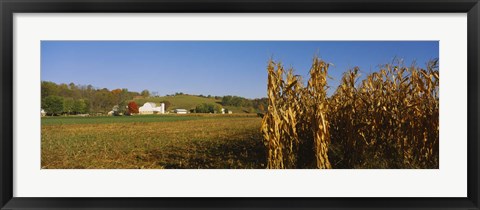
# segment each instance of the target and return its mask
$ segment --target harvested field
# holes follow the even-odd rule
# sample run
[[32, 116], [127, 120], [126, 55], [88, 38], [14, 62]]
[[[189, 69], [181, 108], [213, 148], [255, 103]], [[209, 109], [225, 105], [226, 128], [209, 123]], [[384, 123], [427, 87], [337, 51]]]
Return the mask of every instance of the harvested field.
[[62, 117], [42, 118], [42, 168], [80, 169], [85, 168], [129, 169], [142, 168], [158, 169], [165, 168], [240, 168], [266, 168], [266, 155], [260, 131], [261, 118], [256, 117], [256, 115], [239, 115], [235, 116], [225, 115], [160, 116], [150, 115], [152, 116], [71, 118]]

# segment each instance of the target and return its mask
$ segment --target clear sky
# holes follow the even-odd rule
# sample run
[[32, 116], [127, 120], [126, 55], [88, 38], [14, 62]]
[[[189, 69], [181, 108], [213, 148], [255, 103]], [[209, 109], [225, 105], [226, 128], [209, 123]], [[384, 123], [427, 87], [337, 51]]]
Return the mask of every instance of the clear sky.
[[338, 85], [343, 72], [355, 66], [359, 66], [363, 75], [378, 69], [378, 65], [390, 63], [394, 57], [403, 59], [408, 66], [414, 61], [421, 67], [425, 67], [428, 60], [439, 57], [439, 46], [437, 41], [41, 41], [41, 81], [50, 81], [58, 83], [72, 83], [110, 89], [123, 88], [139, 92], [145, 89], [163, 95], [181, 92], [192, 94], [215, 95], [235, 95], [250, 98], [266, 97], [266, 89], [267, 75], [266, 66], [270, 58], [283, 63], [286, 68], [293, 67], [296, 73], [303, 76], [304, 81], [308, 81], [308, 72], [315, 54], [328, 62], [335, 65], [329, 69], [329, 74], [333, 79], [329, 80], [330, 94], [334, 91]]

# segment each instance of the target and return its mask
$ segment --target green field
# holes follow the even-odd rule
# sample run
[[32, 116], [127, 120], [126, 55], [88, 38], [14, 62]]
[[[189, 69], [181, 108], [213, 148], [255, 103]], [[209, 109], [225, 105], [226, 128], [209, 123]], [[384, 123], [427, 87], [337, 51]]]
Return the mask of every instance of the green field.
[[166, 115], [162, 116], [156, 115], [138, 115], [136, 116], [120, 116], [116, 117], [108, 116], [84, 117], [69, 116], [67, 117], [46, 117], [42, 118], [42, 125], [54, 125], [77, 124], [98, 124], [121, 123], [138, 123], [143, 122], [141, 123], [156, 122], [168, 122], [189, 120], [203, 119], [199, 116], [181, 116], [181, 117], [174, 115]]
[[256, 117], [256, 115], [245, 115], [196, 114], [198, 115], [155, 115], [108, 117], [42, 117], [42, 139], [41, 152], [42, 168], [63, 168], [70, 169], [93, 168], [107, 168], [111, 169], [126, 168], [176, 169], [187, 168], [242, 168], [266, 168], [266, 155], [260, 131], [261, 118]]
[[258, 117], [253, 114], [235, 114], [231, 115], [209, 114], [192, 114], [182, 115], [170, 114], [168, 115], [146, 115], [124, 116], [114, 116], [116, 117], [108, 116], [82, 117], [78, 116], [66, 116], [46, 117], [42, 118], [42, 125], [51, 125], [74, 124], [91, 124], [126, 123], [137, 123], [160, 122], [169, 122], [190, 120], [213, 119], [219, 119], [243, 117]]

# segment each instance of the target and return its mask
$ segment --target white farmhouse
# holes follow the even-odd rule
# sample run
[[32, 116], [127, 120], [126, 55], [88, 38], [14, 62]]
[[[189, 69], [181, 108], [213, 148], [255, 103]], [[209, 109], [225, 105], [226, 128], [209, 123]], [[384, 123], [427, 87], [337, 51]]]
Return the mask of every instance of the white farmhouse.
[[41, 115], [42, 117], [46, 116], [46, 111], [45, 113], [44, 109], [41, 109]]
[[185, 109], [175, 109], [174, 112], [178, 114], [186, 114], [189, 112]]
[[161, 105], [157, 107], [155, 103], [151, 102], [146, 102], [143, 106], [139, 107], [139, 114], [164, 114], [165, 112], [165, 104], [163, 103], [159, 104]]

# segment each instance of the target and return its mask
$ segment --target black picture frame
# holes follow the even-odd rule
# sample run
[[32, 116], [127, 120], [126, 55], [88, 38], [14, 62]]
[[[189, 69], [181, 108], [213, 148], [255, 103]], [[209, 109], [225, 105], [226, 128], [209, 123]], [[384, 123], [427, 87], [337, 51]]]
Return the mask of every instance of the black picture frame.
[[[375, 208], [408, 209], [479, 209], [479, 156], [480, 150], [478, 142], [479, 132], [479, 67], [479, 20], [480, 6], [478, 0], [351, 0], [240, 0], [98, 0], [73, 1], [63, 0], [0, 0], [1, 16], [1, 53], [0, 60], [1, 68], [0, 100], [1, 135], [0, 154], [1, 161], [0, 170], [0, 205], [1, 209], [173, 209], [336, 209], [371, 209]], [[13, 107], [13, 13], [119, 13], [200, 13], [205, 12], [220, 13], [277, 13], [281, 12], [292, 13], [435, 13], [467, 13], [468, 23], [468, 158], [467, 197], [463, 198], [310, 198], [157, 198], [36, 198], [13, 197], [13, 184], [14, 180], [13, 171]]]

